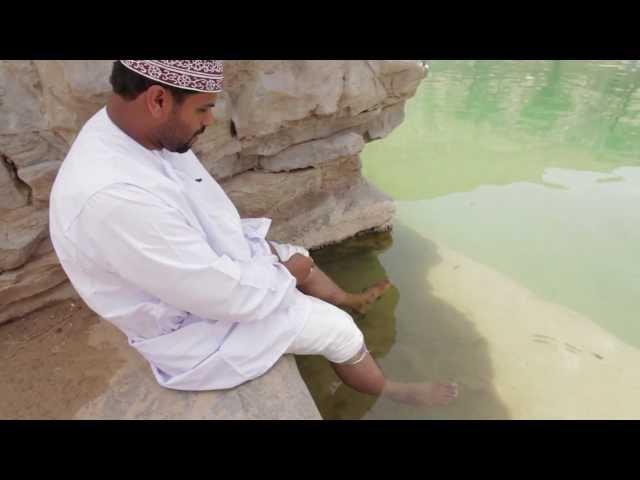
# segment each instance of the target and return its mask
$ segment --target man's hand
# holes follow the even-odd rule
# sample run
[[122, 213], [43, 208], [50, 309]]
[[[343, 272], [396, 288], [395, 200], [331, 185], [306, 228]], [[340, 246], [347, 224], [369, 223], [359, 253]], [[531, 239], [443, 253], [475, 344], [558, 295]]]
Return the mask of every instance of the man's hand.
[[282, 263], [297, 280], [297, 285], [299, 285], [305, 281], [308, 277], [312, 269], [315, 264], [312, 258], [296, 253], [287, 261]]

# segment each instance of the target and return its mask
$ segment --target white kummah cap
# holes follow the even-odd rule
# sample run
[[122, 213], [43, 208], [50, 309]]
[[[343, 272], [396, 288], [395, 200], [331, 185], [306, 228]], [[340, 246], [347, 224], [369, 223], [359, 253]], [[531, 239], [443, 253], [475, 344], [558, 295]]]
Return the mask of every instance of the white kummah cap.
[[223, 62], [219, 60], [119, 60], [125, 67], [145, 77], [177, 88], [202, 92], [222, 92], [223, 80]]

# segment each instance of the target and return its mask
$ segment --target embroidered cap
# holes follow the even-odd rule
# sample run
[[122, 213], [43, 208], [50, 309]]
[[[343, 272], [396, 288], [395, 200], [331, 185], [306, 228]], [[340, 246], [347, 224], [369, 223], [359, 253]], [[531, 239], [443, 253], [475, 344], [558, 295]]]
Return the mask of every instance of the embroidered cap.
[[219, 60], [119, 60], [125, 67], [145, 77], [177, 88], [202, 92], [222, 92], [223, 80], [223, 62]]

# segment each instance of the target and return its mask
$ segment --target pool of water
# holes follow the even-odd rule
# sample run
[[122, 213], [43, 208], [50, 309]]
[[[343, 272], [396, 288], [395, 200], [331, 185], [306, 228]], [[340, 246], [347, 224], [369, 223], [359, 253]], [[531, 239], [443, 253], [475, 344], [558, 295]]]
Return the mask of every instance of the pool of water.
[[409, 380], [451, 378], [461, 383], [461, 398], [446, 409], [428, 412], [395, 406], [387, 401], [358, 394], [340, 383], [324, 360], [310, 356], [297, 361], [324, 418], [640, 418], [640, 319], [640, 241], [640, 126], [640, 64], [635, 61], [433, 61], [428, 77], [407, 105], [405, 122], [385, 139], [368, 145], [363, 153], [364, 176], [396, 200], [398, 208], [393, 232], [351, 240], [315, 253], [318, 263], [344, 287], [355, 291], [381, 278], [388, 278], [396, 285], [359, 323], [375, 358], [390, 377]]

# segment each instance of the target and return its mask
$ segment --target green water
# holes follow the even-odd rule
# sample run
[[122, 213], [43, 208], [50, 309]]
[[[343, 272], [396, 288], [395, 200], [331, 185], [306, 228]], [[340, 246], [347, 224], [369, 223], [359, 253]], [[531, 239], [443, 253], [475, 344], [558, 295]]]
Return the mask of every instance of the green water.
[[[520, 62], [442, 62], [434, 62], [430, 76], [422, 85], [416, 97], [408, 105], [406, 122], [388, 139], [369, 146], [365, 153], [364, 175], [398, 201], [398, 220], [509, 276], [549, 300], [582, 312], [626, 341], [640, 346], [640, 271], [638, 267], [640, 238], [640, 211], [635, 206], [640, 194], [640, 73], [635, 62], [580, 62], [576, 61]], [[394, 169], [388, 168], [389, 159], [393, 159]]]
[[[407, 105], [405, 122], [386, 138], [368, 145], [363, 153], [364, 176], [398, 201], [394, 232], [344, 243], [315, 253], [318, 263], [346, 289], [359, 289], [380, 278], [390, 278], [396, 286], [360, 322], [371, 351], [386, 372], [411, 379], [447, 374], [487, 376], [491, 370], [486, 354], [456, 362], [440, 350], [438, 338], [448, 338], [447, 349], [456, 345], [456, 330], [474, 328], [460, 312], [431, 295], [424, 273], [438, 263], [438, 255], [429, 238], [497, 271], [546, 300], [580, 313], [629, 344], [640, 347], [640, 254], [640, 210], [636, 207], [640, 194], [640, 68], [639, 61], [433, 61], [427, 78]], [[299, 359], [300, 369], [325, 418], [406, 418], [388, 408], [376, 410], [376, 401], [338, 384], [326, 362], [316, 358]], [[506, 409], [496, 394], [484, 392], [482, 398], [472, 395], [445, 414], [420, 415], [416, 418], [509, 418]]]
[[[323, 270], [347, 290], [358, 291], [382, 278], [389, 278], [395, 285], [362, 317], [355, 317], [365, 337], [368, 348], [387, 376], [398, 381], [418, 381], [436, 378], [449, 379], [461, 378], [482, 379], [492, 377], [492, 368], [485, 341], [475, 332], [475, 328], [464, 313], [433, 295], [424, 273], [440, 263], [441, 259], [434, 244], [398, 222], [393, 232], [379, 233], [349, 240], [313, 253], [314, 258]], [[445, 411], [423, 412], [386, 403], [380, 404], [379, 399], [358, 393], [340, 383], [326, 360], [321, 357], [297, 356], [298, 366], [324, 419], [359, 419], [363, 418], [410, 419], [509, 418], [508, 410], [494, 390], [479, 392], [464, 391], [464, 395]]]

